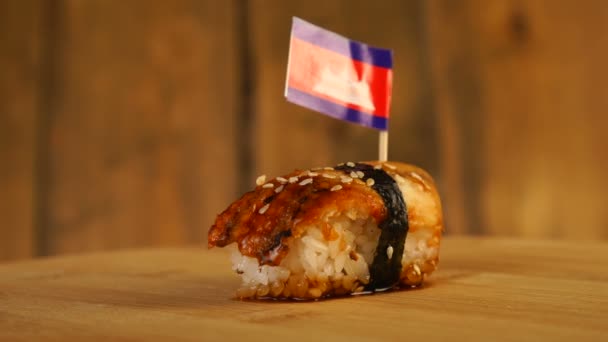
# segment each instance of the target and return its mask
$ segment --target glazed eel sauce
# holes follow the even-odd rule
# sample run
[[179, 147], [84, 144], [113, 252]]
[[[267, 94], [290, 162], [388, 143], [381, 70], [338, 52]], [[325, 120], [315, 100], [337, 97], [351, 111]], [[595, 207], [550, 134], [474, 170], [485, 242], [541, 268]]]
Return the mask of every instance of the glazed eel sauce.
[[[387, 217], [378, 225], [381, 232], [370, 270], [370, 280], [363, 291], [377, 292], [384, 291], [393, 288], [399, 281], [402, 268], [402, 258], [404, 251], [406, 237], [409, 227], [406, 204], [400, 189], [395, 181], [388, 173], [381, 169], [375, 169], [370, 165], [357, 163], [353, 166], [341, 165], [334, 168], [343, 172], [349, 174], [353, 171], [362, 171], [364, 174], [363, 182], [372, 177], [374, 181], [373, 188], [381, 197], [387, 210]], [[390, 248], [394, 249], [390, 259], [387, 251]]]

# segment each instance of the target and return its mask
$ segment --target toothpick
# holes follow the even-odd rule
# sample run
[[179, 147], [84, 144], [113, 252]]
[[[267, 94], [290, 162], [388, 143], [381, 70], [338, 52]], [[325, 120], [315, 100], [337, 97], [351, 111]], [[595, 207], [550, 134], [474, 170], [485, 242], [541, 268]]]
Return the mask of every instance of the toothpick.
[[383, 162], [387, 161], [388, 153], [388, 130], [384, 130], [386, 131], [380, 131], [379, 136], [379, 161]]

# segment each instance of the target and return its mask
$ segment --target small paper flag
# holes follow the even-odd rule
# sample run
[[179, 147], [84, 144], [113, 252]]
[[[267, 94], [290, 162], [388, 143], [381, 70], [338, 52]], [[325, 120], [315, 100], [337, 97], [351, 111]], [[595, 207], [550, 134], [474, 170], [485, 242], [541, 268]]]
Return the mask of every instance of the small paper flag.
[[338, 119], [345, 120], [380, 130], [387, 130], [392, 86], [392, 51], [374, 47], [354, 41], [294, 17], [292, 26], [285, 94], [288, 101], [314, 110]]

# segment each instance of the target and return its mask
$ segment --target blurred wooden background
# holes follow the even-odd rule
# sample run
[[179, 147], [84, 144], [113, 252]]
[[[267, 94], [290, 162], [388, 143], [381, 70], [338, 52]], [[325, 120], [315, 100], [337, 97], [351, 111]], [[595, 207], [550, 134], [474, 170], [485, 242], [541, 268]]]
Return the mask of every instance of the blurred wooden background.
[[498, 0], [428, 1], [276, 0], [202, 0], [154, 1], [134, 0], [2, 0], [0, 8], [0, 260], [136, 246], [206, 243], [206, 231], [219, 211], [252, 185], [257, 174], [277, 175], [297, 168], [376, 158], [377, 132], [333, 120], [285, 102], [283, 91], [291, 16], [298, 16], [348, 36], [395, 51], [394, 87], [389, 158], [421, 165], [437, 179], [444, 201], [448, 234], [488, 234], [512, 236], [587, 239], [608, 238], [607, 184], [608, 146], [605, 136], [608, 129], [608, 1]]

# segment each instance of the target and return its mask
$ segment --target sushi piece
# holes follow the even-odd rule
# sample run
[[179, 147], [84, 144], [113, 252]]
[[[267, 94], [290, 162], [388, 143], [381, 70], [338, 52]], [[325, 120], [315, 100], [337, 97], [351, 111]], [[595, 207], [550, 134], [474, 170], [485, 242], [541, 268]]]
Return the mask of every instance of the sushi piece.
[[236, 243], [232, 256], [233, 268], [242, 278], [242, 285], [237, 291], [237, 298], [270, 298], [313, 299], [351, 294], [370, 293], [398, 288], [419, 286], [437, 267], [440, 241], [443, 225], [441, 203], [432, 178], [424, 171], [414, 166], [396, 162], [350, 162], [339, 166], [295, 171], [284, 176], [266, 180], [266, 176], [259, 176], [255, 190], [246, 193], [218, 216], [208, 235], [209, 248], [216, 246], [222, 247]]

